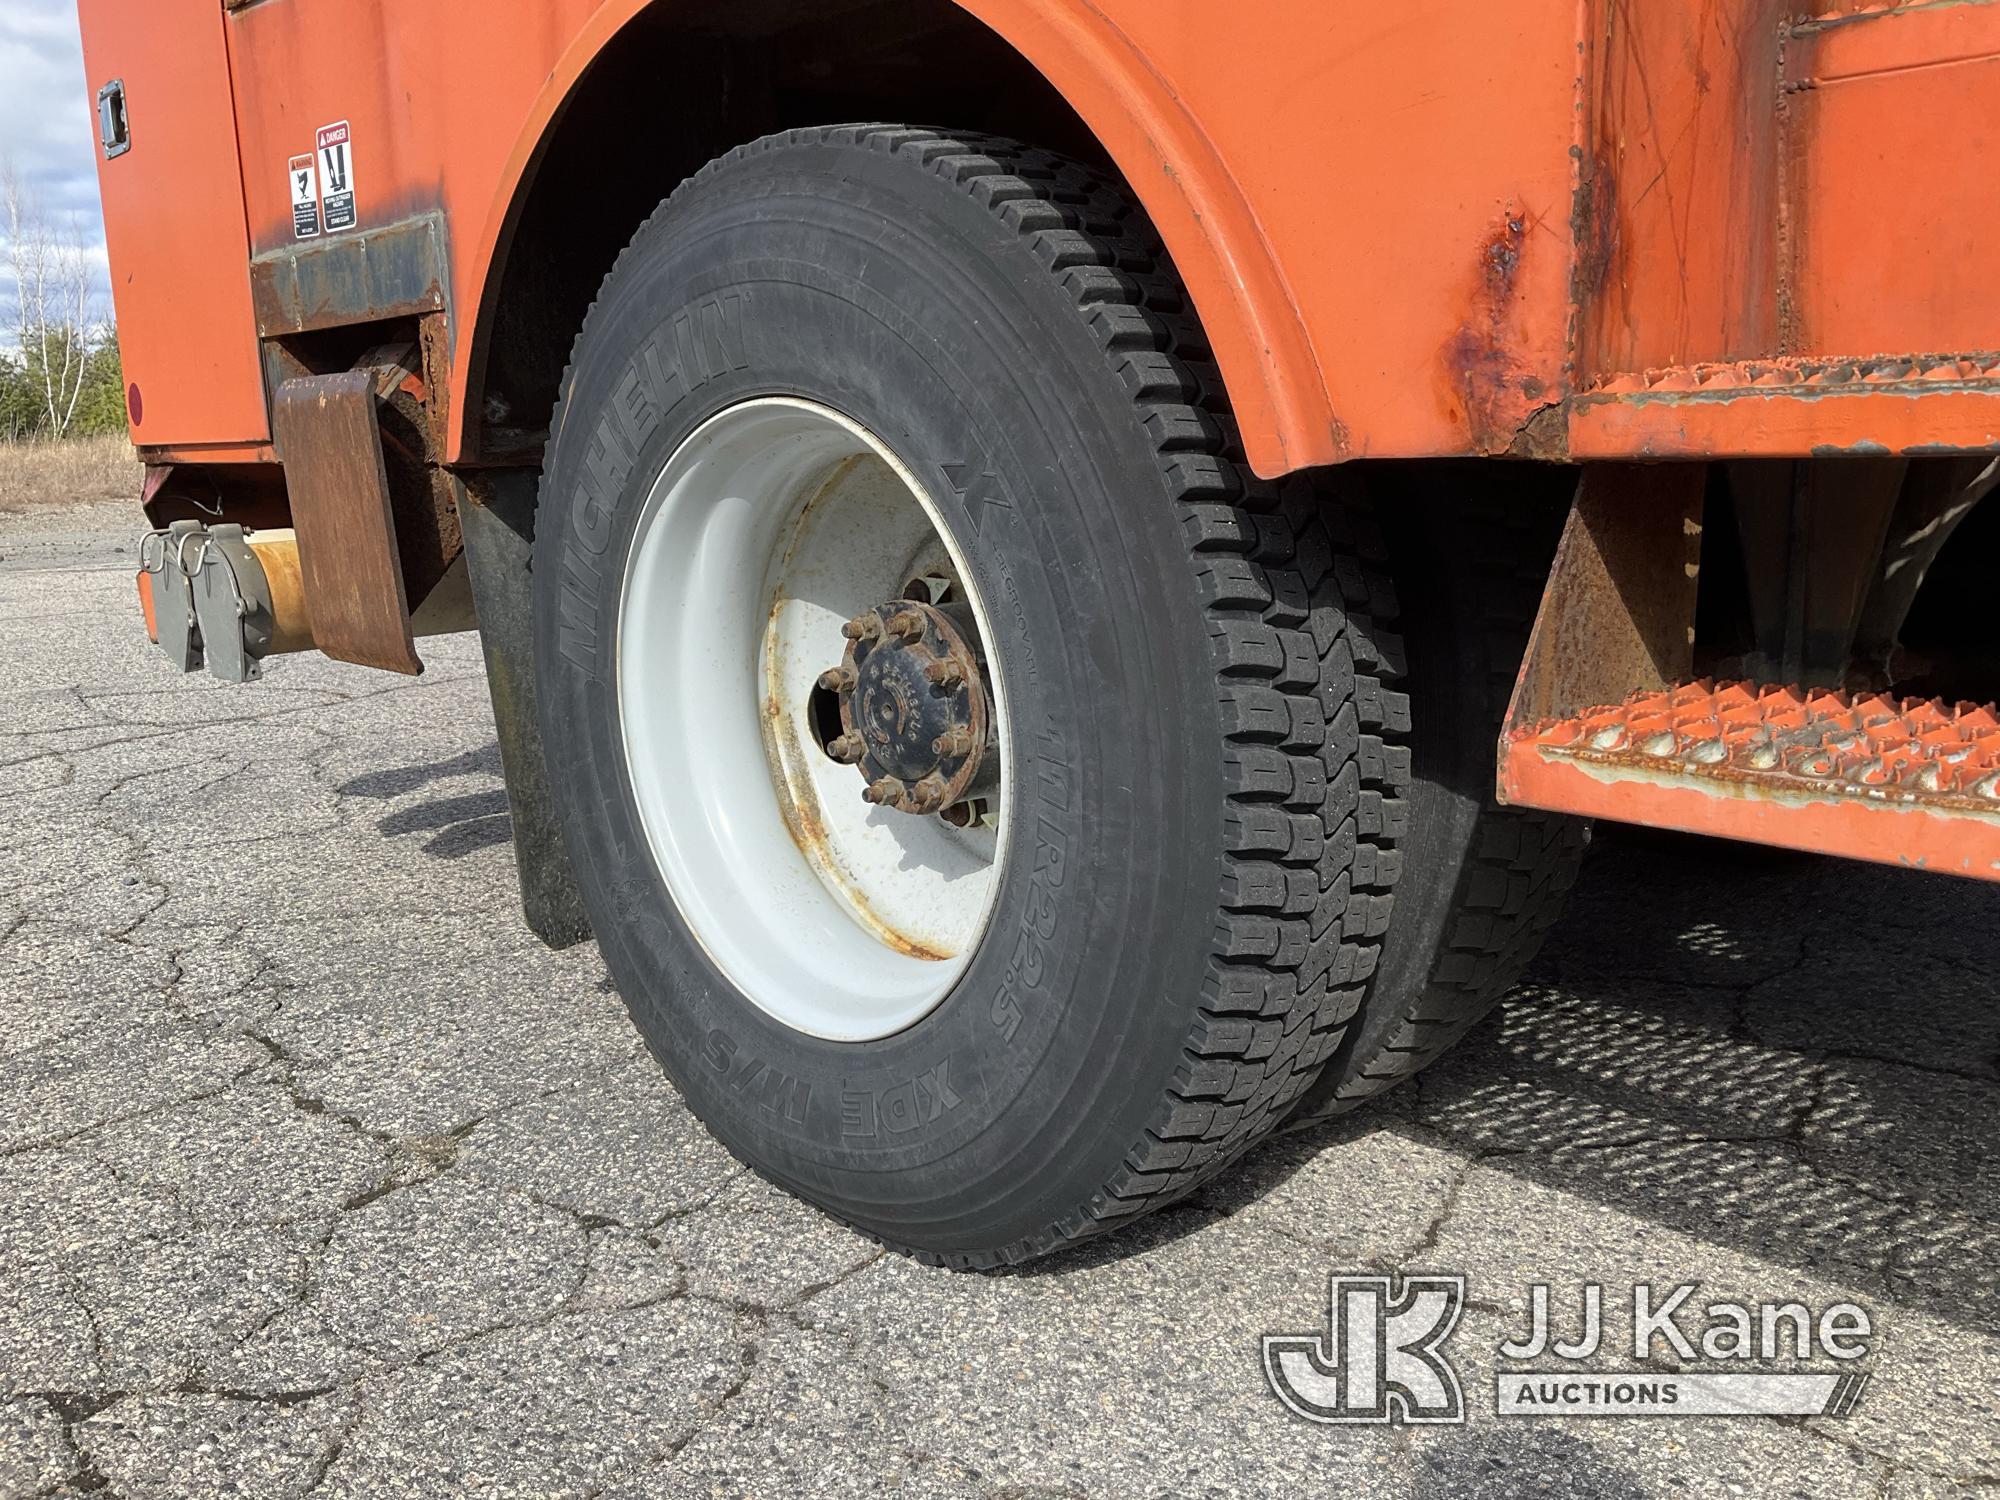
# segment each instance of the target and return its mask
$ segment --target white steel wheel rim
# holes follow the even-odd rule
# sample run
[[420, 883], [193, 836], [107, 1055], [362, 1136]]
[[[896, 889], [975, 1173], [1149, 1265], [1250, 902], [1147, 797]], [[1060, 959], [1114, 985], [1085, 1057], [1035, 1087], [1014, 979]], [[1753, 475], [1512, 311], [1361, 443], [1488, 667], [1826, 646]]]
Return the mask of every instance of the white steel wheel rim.
[[997, 662], [989, 662], [1002, 777], [994, 816], [968, 830], [862, 801], [863, 777], [825, 754], [814, 731], [811, 695], [820, 673], [843, 658], [843, 622], [901, 594], [912, 577], [949, 575], [987, 642], [993, 635], [968, 569], [926, 490], [882, 442], [837, 411], [797, 398], [761, 398], [712, 415], [670, 455], [643, 502], [620, 593], [615, 687], [626, 768], [648, 844], [682, 920], [716, 967], [761, 1010], [801, 1032], [836, 1041], [872, 1041], [906, 1028], [936, 1008], [964, 972], [984, 932], [998, 888], [1010, 787], [1006, 705]]

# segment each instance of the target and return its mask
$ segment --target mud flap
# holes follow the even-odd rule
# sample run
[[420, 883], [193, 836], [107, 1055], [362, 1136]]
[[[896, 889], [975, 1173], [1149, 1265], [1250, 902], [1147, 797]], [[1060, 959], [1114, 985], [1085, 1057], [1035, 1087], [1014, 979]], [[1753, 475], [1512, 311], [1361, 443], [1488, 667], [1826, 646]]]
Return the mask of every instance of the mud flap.
[[424, 670], [414, 648], [377, 406], [379, 371], [360, 369], [337, 374], [294, 378], [281, 384], [272, 405], [274, 434], [282, 460], [316, 645], [326, 656], [415, 676]]
[[524, 914], [531, 930], [552, 948], [565, 948], [592, 936], [552, 803], [539, 726], [534, 667], [532, 577], [536, 475], [529, 471], [500, 471], [479, 476], [463, 489], [459, 511], [509, 803]]

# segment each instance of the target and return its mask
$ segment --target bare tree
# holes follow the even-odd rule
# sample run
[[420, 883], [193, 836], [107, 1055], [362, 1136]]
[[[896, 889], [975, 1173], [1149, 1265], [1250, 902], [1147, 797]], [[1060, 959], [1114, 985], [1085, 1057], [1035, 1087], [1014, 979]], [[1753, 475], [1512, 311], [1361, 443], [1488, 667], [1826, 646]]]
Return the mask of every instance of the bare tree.
[[0, 212], [4, 212], [5, 260], [16, 287], [13, 337], [42, 406], [48, 435], [58, 439], [68, 432], [84, 387], [90, 340], [95, 321], [94, 278], [83, 240], [74, 219], [58, 227], [43, 212], [38, 198], [10, 160], [0, 160]]

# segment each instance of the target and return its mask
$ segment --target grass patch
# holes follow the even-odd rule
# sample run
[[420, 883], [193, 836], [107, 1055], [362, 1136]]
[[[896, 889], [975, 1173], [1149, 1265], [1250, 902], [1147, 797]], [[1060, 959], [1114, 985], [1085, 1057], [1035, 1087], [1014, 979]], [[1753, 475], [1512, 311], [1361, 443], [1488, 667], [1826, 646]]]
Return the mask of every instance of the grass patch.
[[123, 436], [103, 435], [57, 442], [0, 443], [0, 511], [17, 513], [82, 506], [112, 501], [137, 503], [143, 471], [128, 440]]

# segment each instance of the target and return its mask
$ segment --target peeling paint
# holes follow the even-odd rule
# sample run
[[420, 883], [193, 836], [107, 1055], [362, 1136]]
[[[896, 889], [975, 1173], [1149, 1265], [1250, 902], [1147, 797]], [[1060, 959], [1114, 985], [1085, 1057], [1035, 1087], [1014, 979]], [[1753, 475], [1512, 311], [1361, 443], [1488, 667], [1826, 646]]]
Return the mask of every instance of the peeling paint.
[[1463, 410], [1477, 449], [1484, 453], [1504, 453], [1514, 444], [1516, 434], [1548, 392], [1540, 373], [1522, 363], [1517, 352], [1520, 342], [1514, 327], [1519, 280], [1527, 237], [1533, 225], [1527, 212], [1511, 206], [1479, 244], [1467, 315], [1442, 351], [1448, 384]]

